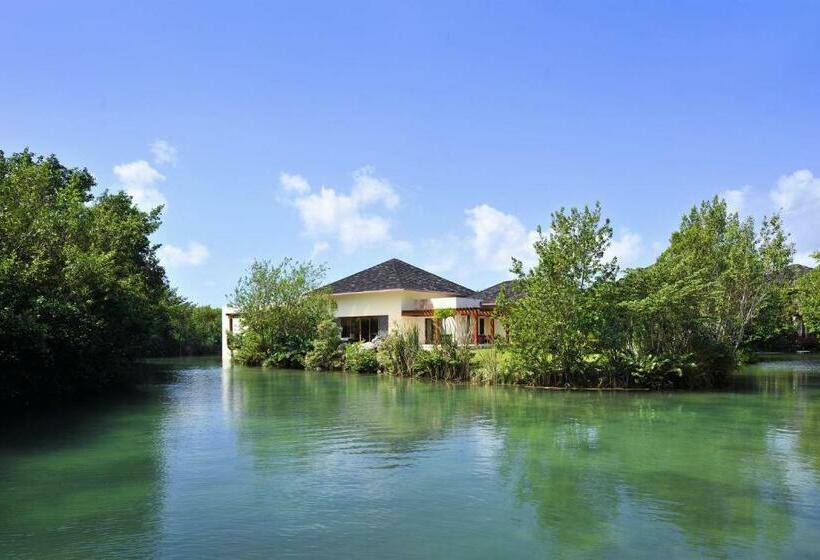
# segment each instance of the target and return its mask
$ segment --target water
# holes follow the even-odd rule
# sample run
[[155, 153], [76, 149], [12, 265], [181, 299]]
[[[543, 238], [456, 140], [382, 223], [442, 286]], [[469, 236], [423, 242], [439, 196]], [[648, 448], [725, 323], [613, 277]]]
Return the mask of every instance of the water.
[[806, 558], [820, 556], [820, 359], [794, 358], [747, 367], [730, 392], [658, 394], [557, 393], [523, 389], [457, 386], [364, 376], [236, 369], [224, 372], [216, 361], [175, 361], [179, 373], [173, 382], [151, 387], [139, 397], [6, 423], [0, 435], [0, 558], [272, 558], [445, 558], [622, 557]]

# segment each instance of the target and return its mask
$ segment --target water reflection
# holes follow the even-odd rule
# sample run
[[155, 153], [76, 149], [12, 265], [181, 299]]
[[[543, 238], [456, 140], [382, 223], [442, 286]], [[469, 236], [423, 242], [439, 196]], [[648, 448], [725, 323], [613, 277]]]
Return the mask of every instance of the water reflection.
[[[459, 447], [472, 426], [478, 426], [493, 452], [471, 459], [491, 460], [499, 484], [506, 485], [520, 507], [531, 507], [539, 526], [538, 541], [552, 549], [594, 554], [626, 552], [632, 547], [669, 552], [669, 543], [678, 543], [680, 553], [739, 556], [757, 553], [790, 555], [820, 543], [818, 530], [800, 520], [817, 517], [819, 416], [816, 362], [787, 362], [755, 367], [733, 392], [702, 394], [544, 394], [528, 390], [435, 385], [404, 380], [338, 375], [273, 374], [263, 377], [239, 371], [232, 373], [228, 390], [237, 434], [262, 469], [300, 458], [305, 469], [323, 464], [329, 455], [335, 457], [334, 470], [342, 470], [348, 461], [358, 469], [391, 467], [406, 468], [434, 460], [447, 448]], [[458, 468], [446, 478], [466, 492], [469, 479], [454, 480], [464, 472]], [[665, 538], [646, 539], [652, 533]]]
[[456, 558], [497, 557], [807, 557], [820, 550], [820, 361], [803, 359], [760, 364], [747, 369], [730, 392], [653, 394], [552, 393], [516, 388], [456, 386], [370, 376], [220, 368], [213, 363], [183, 362], [175, 380], [153, 388], [144, 399], [81, 412], [79, 419], [42, 417], [36, 426], [7, 430], [0, 439], [0, 557], [93, 557], [126, 555], [168, 557], [237, 556]]

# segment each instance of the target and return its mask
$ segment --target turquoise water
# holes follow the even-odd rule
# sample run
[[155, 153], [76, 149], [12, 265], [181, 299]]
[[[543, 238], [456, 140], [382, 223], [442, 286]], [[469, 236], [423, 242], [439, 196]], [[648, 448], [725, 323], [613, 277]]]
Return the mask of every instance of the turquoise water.
[[611, 558], [807, 558], [820, 556], [820, 360], [794, 357], [746, 368], [731, 391], [707, 393], [561, 393], [515, 388], [452, 386], [368, 376], [222, 368], [208, 360], [168, 362], [178, 375], [171, 382], [146, 388], [141, 396], [5, 423], [0, 434], [0, 558], [275, 558]]

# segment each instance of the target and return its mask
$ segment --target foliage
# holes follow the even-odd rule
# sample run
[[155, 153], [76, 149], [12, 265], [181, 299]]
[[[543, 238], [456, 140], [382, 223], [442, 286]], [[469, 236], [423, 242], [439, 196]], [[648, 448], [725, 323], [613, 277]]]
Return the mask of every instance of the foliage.
[[516, 355], [496, 346], [474, 350], [473, 367], [471, 373], [471, 380], [483, 384], [530, 384], [531, 376], [522, 363], [516, 359]]
[[86, 169], [66, 168], [55, 156], [39, 157], [26, 150], [7, 158], [0, 150], [0, 343], [0, 370], [5, 374], [0, 400], [63, 394], [98, 388], [124, 380], [120, 366], [148, 351], [152, 341], [162, 336], [167, 320], [167, 303], [172, 295], [149, 236], [159, 228], [161, 207], [145, 213], [137, 208], [126, 193], [91, 195], [95, 180]]
[[406, 377], [412, 377], [416, 370], [416, 361], [420, 353], [419, 334], [417, 327], [413, 326], [408, 328], [399, 328], [388, 334], [378, 348], [377, 355], [380, 370], [387, 374]]
[[359, 342], [355, 342], [345, 346], [344, 370], [359, 373], [377, 373], [379, 366], [376, 349], [365, 347], [363, 343]]
[[466, 381], [470, 379], [471, 365], [473, 354], [469, 346], [459, 343], [452, 337], [442, 337], [441, 342], [429, 350], [421, 350], [416, 358], [415, 369], [416, 376], [435, 380], [450, 381]]
[[[802, 318], [808, 330], [814, 333], [820, 333], [820, 266], [816, 267], [800, 277], [796, 282], [797, 288], [797, 297]], [[815, 252], [812, 256], [817, 262], [820, 265], [820, 252]]]
[[[792, 294], [788, 269], [794, 251], [778, 215], [765, 219], [757, 232], [753, 221], [727, 211], [725, 202], [717, 198], [693, 208], [682, 219], [680, 229], [671, 235], [670, 245], [650, 267], [629, 270], [617, 279], [617, 261], [605, 257], [613, 233], [608, 221], [601, 221], [600, 208], [554, 212], [549, 235], [540, 234], [535, 244], [538, 264], [526, 274], [520, 262], [514, 261], [513, 270], [519, 275], [512, 287], [519, 297], [511, 299], [501, 294], [497, 302], [500, 316], [510, 334], [510, 351], [531, 373], [526, 381], [538, 384], [622, 387], [637, 386], [656, 388], [678, 387], [701, 388], [721, 384], [739, 359], [740, 351], [778, 336], [788, 339]], [[486, 366], [479, 366], [497, 376], [497, 368], [488, 357]]]
[[235, 362], [246, 365], [260, 365], [284, 367], [303, 367], [306, 353], [311, 350], [311, 342], [317, 335], [319, 325], [325, 320], [332, 319], [333, 302], [328, 291], [320, 288], [325, 274], [325, 266], [285, 259], [280, 264], [273, 264], [267, 261], [255, 261], [236, 286], [231, 304], [239, 310], [243, 332], [229, 336], [229, 342]]
[[209, 355], [219, 354], [221, 346], [221, 312], [219, 308], [203, 305], [196, 305], [179, 297], [175, 294], [171, 294], [166, 304], [165, 312], [167, 319], [163, 332], [154, 337], [148, 350], [148, 354], [154, 356], [176, 356]]
[[499, 307], [507, 329], [511, 333], [510, 350], [536, 374], [539, 384], [557, 385], [583, 383], [587, 368], [584, 356], [600, 353], [607, 341], [601, 335], [605, 329], [604, 320], [610, 286], [614, 280], [617, 268], [616, 260], [604, 257], [612, 236], [612, 229], [607, 219], [602, 222], [600, 206], [596, 204], [594, 208], [572, 209], [568, 212], [563, 209], [553, 213], [549, 235], [544, 235], [539, 227], [537, 240], [533, 245], [539, 261], [529, 272], [524, 272], [522, 263], [514, 259], [513, 270], [518, 277], [513, 286], [513, 291], [522, 295], [515, 299], [499, 298]]
[[335, 320], [331, 319], [326, 319], [319, 324], [316, 337], [312, 342], [312, 348], [306, 355], [304, 361], [305, 368], [311, 370], [342, 370], [344, 355], [342, 348], [341, 329]]
[[645, 269], [629, 271], [618, 285], [619, 304], [617, 316], [625, 350], [632, 354], [632, 363], [641, 363], [650, 358], [677, 362], [691, 356], [698, 372], [684, 368], [677, 384], [700, 387], [720, 384], [736, 362], [738, 349], [754, 335], [754, 322], [768, 317], [764, 313], [769, 305], [773, 316], [769, 321], [776, 321], [785, 297], [782, 291], [793, 250], [777, 216], [764, 220], [760, 232], [756, 234], [752, 218], [741, 220], [737, 213], [728, 213], [724, 201], [716, 198], [695, 207], [683, 217], [680, 229], [672, 235], [670, 245], [652, 266]]

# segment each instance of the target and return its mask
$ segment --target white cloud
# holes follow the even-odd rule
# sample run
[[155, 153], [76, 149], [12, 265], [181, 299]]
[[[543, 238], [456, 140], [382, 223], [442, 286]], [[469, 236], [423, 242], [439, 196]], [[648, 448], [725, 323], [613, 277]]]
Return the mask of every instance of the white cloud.
[[284, 172], [281, 172], [279, 178], [280, 184], [285, 192], [289, 193], [293, 193], [301, 195], [308, 193], [310, 190], [310, 186], [307, 180], [303, 176], [296, 174], [292, 175]]
[[812, 251], [796, 252], [793, 259], [794, 262], [805, 266], [814, 267], [818, 265], [817, 261], [811, 256], [813, 252]]
[[197, 266], [204, 263], [208, 259], [210, 255], [209, 251], [205, 245], [197, 242], [189, 242], [187, 249], [182, 248], [169, 244], [165, 244], [158, 249], [158, 255], [160, 260], [164, 266], [169, 267]]
[[394, 210], [401, 200], [387, 179], [375, 177], [372, 168], [363, 168], [353, 173], [353, 185], [349, 194], [324, 186], [317, 192], [311, 192], [307, 181], [297, 175], [281, 174], [280, 179], [283, 189], [297, 195], [291, 201], [298, 211], [307, 235], [325, 243], [338, 242], [344, 252], [349, 253], [359, 248], [379, 244], [384, 245], [389, 244], [397, 248], [407, 250], [406, 243], [392, 239], [390, 220], [379, 212], [383, 210]]
[[770, 196], [774, 203], [785, 212], [800, 208], [820, 206], [820, 178], [814, 176], [810, 170], [804, 169], [780, 177], [775, 188], [770, 192]]
[[154, 162], [157, 164], [176, 164], [177, 149], [165, 140], [157, 139], [150, 145], [150, 149], [154, 157]]
[[466, 224], [471, 230], [469, 243], [473, 250], [474, 257], [479, 264], [493, 271], [509, 271], [512, 264], [512, 256], [522, 260], [525, 265], [531, 265], [536, 261], [533, 244], [538, 238], [537, 231], [527, 229], [515, 215], [505, 213], [487, 204], [483, 204], [467, 210]]
[[620, 236], [614, 238], [604, 255], [606, 260], [616, 257], [621, 268], [628, 268], [636, 266], [643, 254], [643, 241], [640, 235], [625, 228], [624, 228]]
[[742, 189], [729, 189], [722, 192], [719, 196], [726, 202], [728, 211], [733, 212], [742, 213], [746, 204], [746, 200], [750, 187], [745, 185]]
[[330, 246], [328, 242], [320, 241], [315, 243], [314, 243], [311, 255], [311, 258], [315, 258], [324, 253], [328, 250]]
[[114, 166], [113, 171], [123, 188], [133, 199], [135, 204], [143, 210], [149, 210], [157, 206], [164, 205], [168, 202], [161, 192], [155, 187], [156, 183], [164, 181], [165, 177], [144, 160], [135, 161]]

